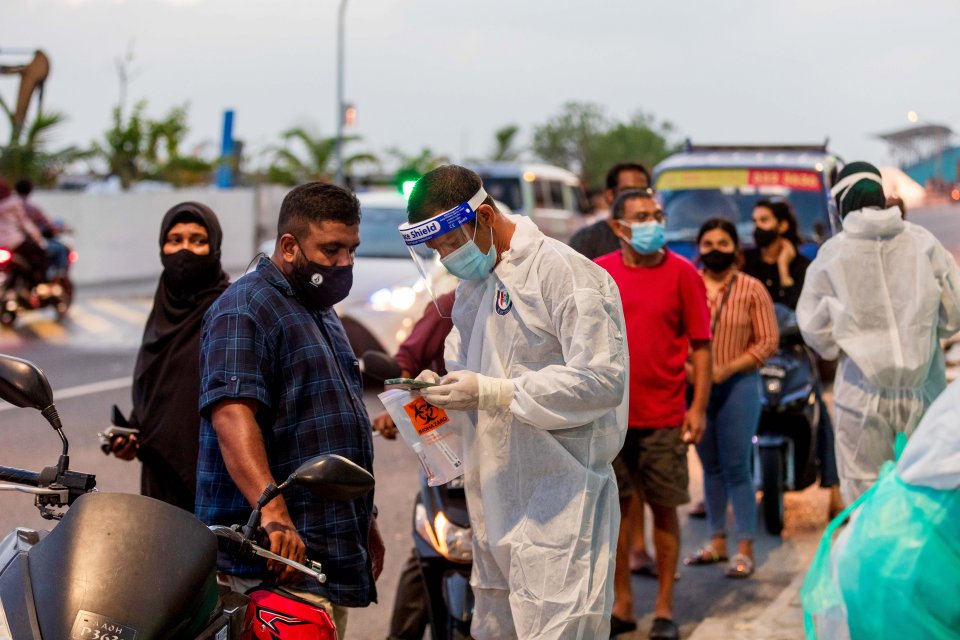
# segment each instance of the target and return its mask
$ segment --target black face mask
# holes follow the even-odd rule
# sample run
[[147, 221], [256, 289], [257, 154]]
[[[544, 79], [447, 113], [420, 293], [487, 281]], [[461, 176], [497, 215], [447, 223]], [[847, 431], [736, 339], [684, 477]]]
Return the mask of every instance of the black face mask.
[[172, 254], [161, 253], [161, 261], [164, 268], [164, 275], [172, 287], [185, 291], [198, 291], [209, 285], [216, 279], [220, 272], [220, 265], [219, 256], [213, 253], [204, 255], [199, 255], [184, 249]]
[[755, 228], [754, 235], [754, 239], [758, 248], [766, 248], [779, 238], [780, 234], [776, 228], [768, 229]]
[[310, 305], [318, 309], [329, 308], [346, 298], [351, 290], [353, 281], [352, 265], [346, 266], [324, 266], [306, 259], [301, 248], [300, 259], [295, 263], [293, 276], [296, 287]]
[[734, 263], [736, 256], [736, 252], [723, 252], [716, 249], [700, 256], [700, 258], [706, 269], [715, 273], [721, 273], [731, 267]]

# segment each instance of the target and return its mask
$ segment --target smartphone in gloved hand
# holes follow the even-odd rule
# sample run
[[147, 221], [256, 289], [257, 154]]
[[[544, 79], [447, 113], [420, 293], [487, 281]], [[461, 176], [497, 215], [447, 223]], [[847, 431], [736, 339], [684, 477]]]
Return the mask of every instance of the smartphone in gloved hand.
[[397, 389], [408, 391], [415, 390], [419, 390], [427, 387], [436, 386], [436, 383], [418, 380], [411, 378], [392, 378], [384, 381], [384, 387], [386, 390]]

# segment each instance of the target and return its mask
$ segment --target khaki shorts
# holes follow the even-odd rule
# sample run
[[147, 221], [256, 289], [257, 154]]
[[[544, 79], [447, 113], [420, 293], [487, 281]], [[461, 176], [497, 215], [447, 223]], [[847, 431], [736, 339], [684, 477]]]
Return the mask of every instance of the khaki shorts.
[[675, 507], [689, 502], [689, 476], [687, 458], [688, 445], [682, 442], [680, 428], [629, 428], [621, 451], [614, 463], [621, 500], [635, 494], [644, 502], [667, 507]]

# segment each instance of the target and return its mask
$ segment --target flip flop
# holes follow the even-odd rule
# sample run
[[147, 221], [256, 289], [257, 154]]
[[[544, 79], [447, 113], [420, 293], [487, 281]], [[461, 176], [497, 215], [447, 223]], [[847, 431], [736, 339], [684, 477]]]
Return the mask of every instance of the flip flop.
[[688, 566], [716, 564], [728, 561], [728, 556], [720, 556], [711, 544], [707, 544], [697, 550], [694, 554], [687, 556], [684, 560], [684, 564]]
[[673, 620], [667, 618], [657, 617], [653, 621], [649, 635], [650, 640], [679, 640], [680, 636], [679, 629]]
[[616, 636], [634, 631], [637, 627], [637, 622], [623, 619], [615, 615], [611, 615], [610, 636], [612, 638]]
[[740, 579], [746, 578], [752, 575], [754, 571], [754, 563], [748, 556], [738, 553], [730, 559], [730, 561], [725, 572], [726, 577]]

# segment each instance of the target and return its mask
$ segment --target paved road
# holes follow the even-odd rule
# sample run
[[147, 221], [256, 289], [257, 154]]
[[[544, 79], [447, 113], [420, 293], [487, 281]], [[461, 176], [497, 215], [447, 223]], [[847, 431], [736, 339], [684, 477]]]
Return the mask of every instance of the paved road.
[[[71, 445], [71, 467], [97, 473], [100, 490], [136, 492], [138, 485], [137, 463], [126, 463], [100, 454], [95, 433], [105, 425], [112, 403], [129, 410], [129, 383], [139, 339], [150, 304], [150, 285], [136, 288], [82, 291], [68, 322], [60, 326], [44, 313], [26, 314], [15, 332], [0, 332], [0, 351], [33, 360], [43, 367], [50, 378]], [[720, 567], [682, 568], [675, 611], [685, 638], [707, 617], [749, 621], [757, 617], [803, 571], [825, 525], [826, 493], [815, 487], [787, 497], [786, 529], [779, 538], [762, 534], [756, 544], [758, 568], [753, 580], [734, 582], [723, 578]], [[397, 576], [410, 546], [410, 521], [417, 474], [415, 458], [403, 444], [375, 439], [378, 507], [388, 551], [385, 571], [379, 583], [381, 603], [351, 616], [350, 627], [352, 638], [373, 639], [385, 637]], [[0, 463], [34, 469], [57, 462], [59, 440], [37, 413], [4, 405], [0, 407]], [[910, 219], [929, 228], [960, 257], [960, 207], [926, 212], [911, 212]], [[26, 495], [0, 493], [0, 534], [17, 525], [47, 528], [51, 524], [40, 519]], [[635, 607], [640, 620], [640, 631], [621, 638], [646, 638], [656, 588], [653, 580], [635, 578]], [[683, 515], [683, 554], [691, 552], [708, 537], [704, 521], [689, 520]], [[691, 488], [696, 500], [701, 496], [702, 479], [696, 457], [691, 455]], [[375, 409], [378, 401], [368, 393], [368, 407]]]

